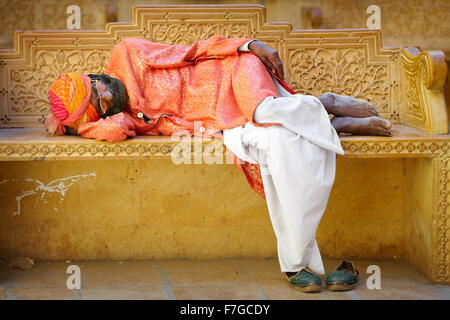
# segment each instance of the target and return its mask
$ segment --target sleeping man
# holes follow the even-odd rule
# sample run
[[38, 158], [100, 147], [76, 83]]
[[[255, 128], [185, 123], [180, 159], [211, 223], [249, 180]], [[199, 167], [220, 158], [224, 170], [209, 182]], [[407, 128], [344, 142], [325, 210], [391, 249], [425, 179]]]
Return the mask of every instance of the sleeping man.
[[[337, 133], [392, 136], [391, 123], [380, 117], [375, 107], [367, 101], [326, 92], [319, 97], [296, 94], [284, 82], [283, 65], [276, 51], [257, 40], [242, 38], [228, 38], [214, 36], [189, 46], [152, 43], [148, 40], [131, 38], [122, 40], [113, 50], [105, 74], [86, 75], [72, 72], [61, 75], [51, 86], [49, 93], [51, 111], [44, 126], [51, 135], [76, 134], [101, 141], [118, 142], [137, 135], [173, 135], [183, 130], [193, 136], [213, 136], [222, 132], [225, 146], [243, 163], [240, 167], [253, 188], [265, 198], [277, 241], [277, 249], [281, 272], [285, 273], [290, 284], [304, 292], [316, 292], [321, 290], [321, 279], [324, 269], [315, 234], [326, 207], [335, 178], [336, 154], [344, 154]], [[343, 261], [325, 280], [329, 290], [346, 290], [354, 288], [358, 279], [358, 272], [352, 262]]]

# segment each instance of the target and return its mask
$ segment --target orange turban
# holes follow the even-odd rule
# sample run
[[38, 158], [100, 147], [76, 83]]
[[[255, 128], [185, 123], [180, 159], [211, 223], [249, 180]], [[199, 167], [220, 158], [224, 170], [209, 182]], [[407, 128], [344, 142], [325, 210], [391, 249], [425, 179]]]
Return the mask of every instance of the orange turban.
[[61, 74], [56, 81], [52, 84], [48, 93], [50, 102], [50, 113], [45, 122], [45, 127], [50, 134], [63, 135], [65, 131], [64, 125], [77, 129], [80, 124], [98, 120], [99, 116], [94, 106], [90, 104], [91, 90], [90, 78], [87, 75], [74, 72]]

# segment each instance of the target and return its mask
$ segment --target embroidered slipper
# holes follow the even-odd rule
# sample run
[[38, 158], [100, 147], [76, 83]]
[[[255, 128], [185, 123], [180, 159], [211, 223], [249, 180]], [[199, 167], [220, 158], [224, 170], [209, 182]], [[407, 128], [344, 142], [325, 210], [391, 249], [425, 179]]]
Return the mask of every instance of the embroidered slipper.
[[359, 272], [353, 263], [348, 261], [343, 260], [339, 266], [326, 277], [326, 284], [328, 289], [332, 291], [345, 291], [353, 289], [357, 286]]
[[292, 287], [300, 290], [300, 291], [308, 293], [319, 292], [321, 291], [321, 281], [320, 277], [315, 274], [308, 268], [305, 268], [300, 271], [290, 276], [286, 272], [286, 277]]

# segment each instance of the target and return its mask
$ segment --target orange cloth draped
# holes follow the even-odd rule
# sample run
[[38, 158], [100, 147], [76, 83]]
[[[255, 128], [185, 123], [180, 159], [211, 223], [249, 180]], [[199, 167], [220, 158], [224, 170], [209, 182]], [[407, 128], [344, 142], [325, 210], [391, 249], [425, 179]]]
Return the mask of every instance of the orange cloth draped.
[[66, 126], [77, 129], [80, 124], [99, 120], [99, 116], [94, 106], [89, 102], [91, 94], [90, 78], [86, 75], [74, 72], [61, 74], [56, 81], [52, 84], [48, 93], [50, 102], [50, 113], [45, 122], [45, 127], [50, 134], [57, 135], [64, 135]]
[[130, 99], [129, 113], [136, 118], [140, 112], [149, 118], [157, 118], [162, 114], [168, 114], [172, 117], [166, 117], [159, 122], [153, 133], [170, 135], [179, 130], [187, 130], [192, 135], [199, 135], [204, 133], [194, 131], [194, 121], [201, 122], [196, 128], [203, 127], [210, 132], [236, 127], [253, 120], [253, 113], [258, 103], [268, 96], [279, 96], [272, 79], [260, 59], [251, 53], [238, 53], [238, 47], [252, 39], [240, 38], [226, 38], [219, 36], [214, 36], [206, 40], [200, 41], [190, 46], [153, 43], [145, 39], [125, 38], [113, 49], [106, 73], [121, 80], [125, 84]]
[[[208, 39], [200, 41], [190, 46], [153, 43], [145, 39], [128, 38], [121, 41], [113, 49], [106, 73], [121, 80], [126, 87], [129, 98], [129, 104], [126, 112], [95, 122], [81, 124], [77, 132], [84, 137], [110, 141], [120, 141], [137, 134], [170, 135], [181, 130], [192, 135], [213, 135], [218, 131], [244, 125], [249, 121], [253, 122], [253, 114], [257, 105], [268, 96], [280, 97], [269, 73], [260, 59], [250, 52], [238, 52], [238, 47], [253, 39], [241, 38], [226, 38], [219, 36], [214, 36]], [[250, 184], [259, 194], [264, 195], [259, 168], [248, 164], [243, 165], [237, 164], [245, 174]], [[137, 118], [143, 114], [154, 122], [146, 123]]]

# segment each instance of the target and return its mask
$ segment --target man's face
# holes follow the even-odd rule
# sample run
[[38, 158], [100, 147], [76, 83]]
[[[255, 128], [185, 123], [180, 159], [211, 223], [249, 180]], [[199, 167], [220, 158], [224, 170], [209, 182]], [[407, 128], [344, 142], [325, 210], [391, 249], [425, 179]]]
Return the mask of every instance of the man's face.
[[91, 96], [90, 103], [96, 108], [100, 115], [105, 115], [112, 106], [113, 96], [108, 87], [100, 80], [91, 80]]

